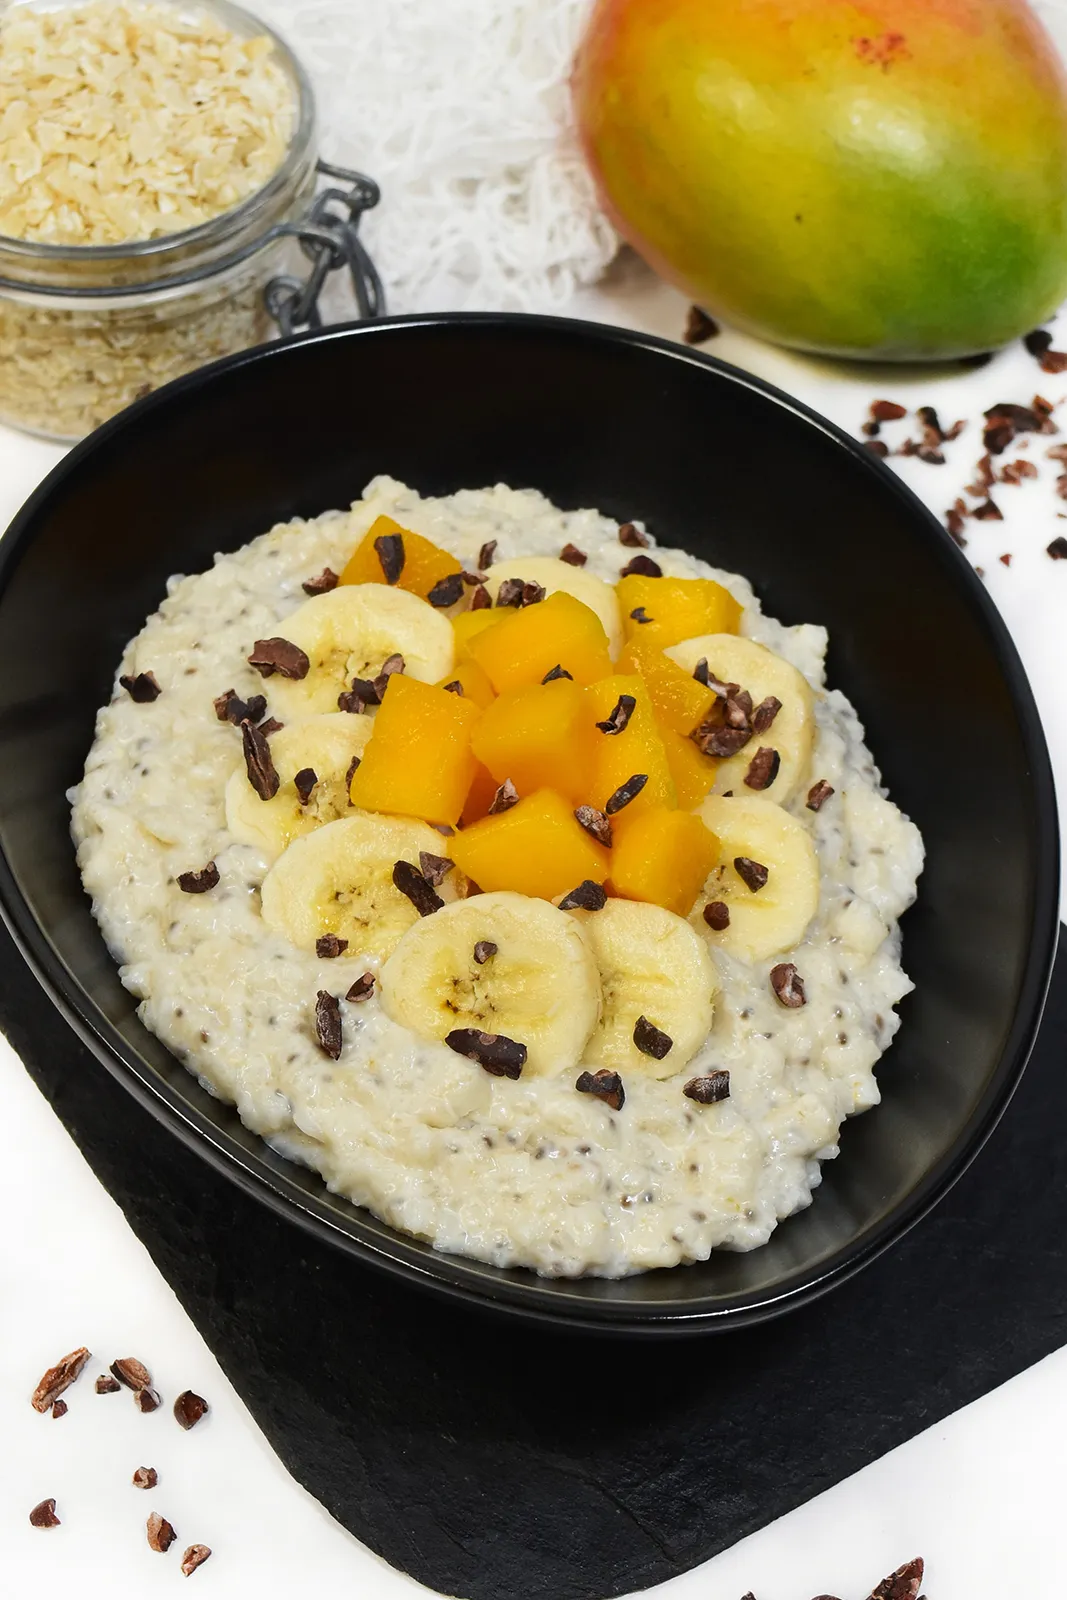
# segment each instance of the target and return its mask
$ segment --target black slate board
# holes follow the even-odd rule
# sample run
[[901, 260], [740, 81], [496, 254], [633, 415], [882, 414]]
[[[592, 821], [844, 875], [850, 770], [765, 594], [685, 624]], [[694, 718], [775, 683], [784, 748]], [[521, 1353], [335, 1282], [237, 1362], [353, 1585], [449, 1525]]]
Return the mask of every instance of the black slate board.
[[[525, 1329], [417, 1294], [340, 1257], [262, 1209], [188, 1153], [121, 1090], [70, 1033], [0, 931], [0, 1025], [176, 1292], [289, 1470], [359, 1539], [428, 1586], [470, 1600], [601, 1600], [673, 1577], [807, 1500], [1067, 1342], [1067, 940], [1061, 949], [1041, 1037], [1018, 1095], [986, 1150], [944, 1203], [893, 1252], [820, 1303], [756, 1330], [677, 1344], [606, 1342]], [[1033, 1205], [1024, 1234], [1015, 1219]]]

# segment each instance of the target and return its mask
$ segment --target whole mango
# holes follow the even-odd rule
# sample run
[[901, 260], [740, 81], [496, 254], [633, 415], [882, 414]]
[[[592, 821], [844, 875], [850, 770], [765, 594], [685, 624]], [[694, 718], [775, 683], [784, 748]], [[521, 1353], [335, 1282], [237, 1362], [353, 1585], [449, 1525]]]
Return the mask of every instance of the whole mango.
[[607, 210], [621, 232], [656, 269], [702, 307], [759, 336], [816, 353], [899, 360], [959, 357], [990, 349], [1038, 325], [1067, 295], [1067, 80], [1053, 43], [1023, 0], [597, 0], [575, 64], [573, 89], [582, 140]]

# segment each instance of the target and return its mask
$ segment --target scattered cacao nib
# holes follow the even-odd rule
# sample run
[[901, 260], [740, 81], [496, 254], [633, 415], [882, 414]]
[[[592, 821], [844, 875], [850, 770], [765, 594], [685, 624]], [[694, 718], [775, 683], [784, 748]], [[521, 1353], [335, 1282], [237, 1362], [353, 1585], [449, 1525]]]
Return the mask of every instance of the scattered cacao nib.
[[902, 1566], [876, 1586], [868, 1600], [917, 1600], [924, 1575], [924, 1563], [921, 1557]]
[[689, 345], [700, 345], [719, 335], [720, 329], [716, 321], [696, 305], [689, 305], [683, 336], [684, 342]]
[[944, 437], [936, 409], [929, 405], [924, 405], [917, 408], [916, 415], [925, 428], [930, 429], [939, 440]]
[[1067, 370], [1067, 352], [1048, 349], [1040, 359], [1041, 369], [1048, 374], [1059, 374]]
[[307, 767], [296, 773], [293, 780], [300, 805], [306, 807], [319, 780], [314, 769]]
[[1010, 567], [1012, 560], [1012, 553], [1004, 553], [997, 559], [1006, 567]]
[[370, 680], [356, 677], [352, 679], [350, 689], [339, 694], [337, 704], [340, 711], [358, 715], [363, 714], [367, 706], [380, 704], [380, 696], [375, 683]]
[[1045, 453], [1046, 458], [1056, 460], [1062, 462], [1067, 462], [1067, 444], [1061, 444], [1049, 448]]
[[316, 955], [321, 959], [333, 959], [341, 956], [348, 949], [348, 941], [332, 933], [328, 933], [317, 938], [316, 943]]
[[232, 688], [214, 699], [213, 704], [218, 721], [226, 721], [238, 727], [245, 719], [259, 724], [266, 711], [266, 698], [261, 695], [253, 695], [246, 701], [237, 696]]
[[113, 1376], [101, 1374], [95, 1379], [95, 1392], [98, 1394], [108, 1394], [118, 1392], [122, 1386]]
[[1059, 431], [1057, 427], [1050, 419], [1055, 408], [1055, 404], [1036, 393], [1031, 402], [1031, 406], [1041, 425], [1039, 430], [1043, 433], [1055, 433]]
[[148, 1543], [151, 1549], [159, 1553], [165, 1553], [177, 1537], [174, 1529], [170, 1523], [158, 1513], [154, 1512], [148, 1516], [146, 1527]]
[[588, 559], [587, 554], [573, 544], [569, 542], [561, 549], [559, 559], [572, 566], [579, 567], [586, 565]]
[[1067, 559], [1067, 538], [1060, 536], [1056, 536], [1047, 547], [1047, 553], [1053, 560]]
[[210, 1409], [208, 1403], [201, 1397], [191, 1390], [186, 1390], [181, 1393], [174, 1403], [173, 1410], [175, 1418], [183, 1429], [187, 1431], [194, 1427]]
[[1036, 432], [1048, 433], [1056, 431], [1055, 426], [1051, 421], [1052, 404], [1036, 395], [1030, 407], [1004, 402], [998, 403], [984, 412], [987, 425], [983, 435], [984, 446], [992, 454], [1001, 454], [1017, 433]]
[[619, 526], [618, 533], [619, 542], [626, 547], [637, 548], [647, 548], [650, 543], [649, 536], [639, 529], [631, 522], [625, 522]]
[[635, 555], [625, 566], [620, 569], [620, 577], [631, 575], [640, 575], [652, 577], [662, 577], [662, 569], [656, 562], [646, 555]]
[[720, 1069], [706, 1075], [692, 1078], [683, 1086], [683, 1095], [701, 1104], [712, 1104], [728, 1099], [730, 1092], [730, 1074], [728, 1070]]
[[966, 546], [967, 541], [964, 535], [964, 515], [954, 507], [945, 512], [946, 529], [956, 544], [962, 548]]
[[819, 779], [809, 790], [806, 801], [806, 808], [814, 812], [819, 811], [823, 805], [835, 792], [834, 788], [824, 779]]
[[524, 582], [521, 605], [526, 606], [539, 603], [546, 598], [546, 590], [543, 586], [534, 582]]
[[520, 578], [509, 578], [502, 581], [498, 589], [495, 603], [499, 607], [522, 607], [524, 584]]
[[264, 677], [268, 677], [277, 672], [287, 679], [302, 680], [307, 676], [310, 668], [309, 658], [303, 650], [283, 637], [255, 640], [253, 651], [247, 659], [250, 665]]
[[419, 864], [421, 873], [425, 880], [436, 888], [454, 868], [455, 863], [452, 859], [444, 857], [425, 851], [419, 851]]
[[131, 1480], [133, 1485], [143, 1490], [147, 1490], [156, 1487], [158, 1483], [158, 1474], [155, 1468], [148, 1467], [138, 1467], [134, 1472]]
[[51, 1416], [55, 1421], [67, 1414], [68, 1407], [65, 1401], [59, 1399], [54, 1402], [51, 1408]]
[[160, 1397], [157, 1391], [149, 1385], [136, 1390], [134, 1394], [134, 1403], [138, 1410], [145, 1414], [149, 1414], [157, 1409], [161, 1403]]
[[90, 1351], [83, 1346], [64, 1356], [58, 1363], [46, 1371], [38, 1383], [31, 1397], [31, 1403], [35, 1410], [42, 1414], [49, 1410], [70, 1385], [76, 1381], [90, 1358]]
[[950, 442], [956, 439], [965, 430], [967, 423], [965, 419], [958, 419], [947, 430], [942, 431], [942, 439], [946, 442]]
[[971, 514], [975, 520], [1003, 520], [1003, 514], [991, 498], [987, 498], [984, 502], [975, 507]]
[[606, 720], [598, 721], [595, 726], [606, 735], [617, 735], [625, 730], [636, 707], [636, 701], [633, 696], [622, 694], [619, 698]]
[[751, 721], [754, 710], [751, 694], [746, 690], [738, 688], [734, 685], [728, 685], [723, 708], [724, 721], [732, 728], [745, 730], [751, 732]]
[[488, 810], [488, 815], [495, 815], [506, 811], [518, 803], [519, 798], [518, 793], [511, 779], [506, 779], [497, 789]]
[[907, 415], [907, 407], [888, 400], [876, 400], [869, 406], [869, 412], [872, 419], [879, 422], [884, 422], [898, 420]]
[[861, 433], [868, 438], [875, 438], [881, 433], [881, 425], [877, 420], [870, 419], [861, 424]]
[[730, 920], [729, 908], [726, 903], [719, 901], [714, 901], [706, 904], [703, 910], [703, 918], [707, 925], [715, 931], [723, 931], [729, 926]]
[[768, 696], [756, 706], [752, 716], [752, 726], [754, 733], [761, 735], [769, 729], [781, 709], [782, 703], [774, 696]]
[[651, 623], [655, 620], [647, 614], [646, 608], [642, 606], [638, 606], [630, 612], [630, 618], [640, 624], [647, 624]]
[[379, 672], [372, 682], [380, 704], [384, 699], [385, 694], [392, 676], [404, 673], [406, 668], [405, 658], [399, 653], [394, 653], [385, 659]]
[[445, 692], [450, 692], [464, 698], [465, 692], [463, 686], [459, 679], [451, 681], [443, 686]]
[[1042, 328], [1037, 328], [1026, 334], [1023, 338], [1023, 343], [1028, 353], [1039, 359], [1052, 346], [1052, 335], [1046, 330]]
[[573, 681], [573, 675], [563, 668], [561, 664], [557, 664], [546, 674], [542, 680], [542, 685], [560, 679], [565, 679]]
[[473, 590], [469, 609], [473, 611], [491, 607], [492, 599], [487, 587], [484, 584]]
[[771, 986], [780, 1004], [789, 1009], [795, 1009], [803, 1006], [806, 1002], [805, 987], [795, 965], [791, 963], [781, 963], [772, 968], [769, 976]]
[[445, 608], [456, 604], [462, 597], [464, 585], [462, 573], [458, 572], [444, 576], [430, 589], [426, 597], [429, 603], [436, 608]]
[[427, 916], [441, 908], [445, 903], [420, 871], [407, 861], [401, 860], [395, 863], [392, 872], [392, 880], [395, 887], [408, 898], [421, 916]]
[[635, 1024], [632, 1035], [634, 1044], [643, 1053], [657, 1060], [663, 1060], [673, 1047], [673, 1041], [670, 1036], [653, 1025], [645, 1016], [641, 1014]]
[[759, 892], [767, 883], [769, 876], [769, 869], [762, 864], [743, 856], [734, 857], [733, 865], [740, 878], [753, 893]]
[[998, 418], [992, 421], [988, 422], [983, 432], [983, 442], [986, 450], [989, 454], [998, 455], [1002, 453], [1015, 437], [1015, 429], [1010, 419]]
[[496, 539], [485, 542], [480, 548], [477, 560], [477, 566], [480, 571], [488, 571], [494, 560], [498, 543]]
[[984, 578], [985, 574], [985, 568], [977, 564], [974, 568], [975, 573], [980, 578]]
[[285, 726], [285, 725], [273, 716], [258, 724], [258, 731], [266, 738], [271, 737]]
[[183, 1575], [188, 1577], [210, 1557], [212, 1553], [211, 1548], [203, 1544], [194, 1544], [187, 1548], [182, 1558], [180, 1569]]
[[110, 1370], [114, 1378], [126, 1387], [137, 1392], [151, 1385], [151, 1376], [144, 1364], [135, 1358], [120, 1358], [111, 1364]]
[[634, 774], [618, 787], [605, 803], [605, 812], [609, 817], [615, 815], [632, 801], [641, 791], [645, 786], [648, 780], [647, 774]]
[[480, 572], [463, 569], [460, 574], [462, 582], [466, 585], [473, 588], [480, 586], [484, 581], [483, 576]]
[[365, 972], [352, 984], [345, 997], [348, 1002], [358, 1003], [368, 999], [374, 990], [375, 978], [371, 972]]
[[316, 996], [315, 1019], [316, 1038], [320, 1048], [331, 1059], [336, 1060], [340, 1058], [342, 1043], [342, 1023], [339, 1000], [329, 992], [320, 990]]
[[398, 582], [404, 567], [406, 555], [403, 538], [401, 534], [387, 534], [375, 539], [374, 546], [383, 574], [388, 585], [394, 585]]
[[56, 1514], [56, 1502], [53, 1496], [37, 1504], [29, 1514], [29, 1520], [31, 1525], [36, 1528], [51, 1528], [61, 1525], [61, 1521]]
[[[350, 790], [351, 784], [355, 774], [361, 765], [362, 758], [358, 755], [354, 755], [346, 771], [345, 780], [345, 786], [346, 792]], [[352, 801], [349, 797], [349, 805]]]
[[765, 790], [773, 784], [777, 777], [780, 767], [780, 756], [777, 750], [770, 747], [760, 747], [751, 761], [744, 778], [745, 785], [756, 791]]
[[917, 447], [914, 452], [916, 457], [927, 464], [944, 464], [946, 458], [941, 450], [933, 446], [922, 444]]
[[220, 875], [215, 862], [211, 861], [204, 868], [197, 871], [189, 871], [179, 874], [176, 880], [180, 891], [191, 894], [199, 894], [207, 892], [218, 886]]
[[587, 833], [607, 848], [611, 847], [613, 835], [611, 823], [605, 813], [589, 805], [581, 805], [574, 812], [575, 818]]
[[694, 741], [703, 754], [726, 760], [736, 754], [749, 742], [752, 730], [748, 727], [732, 727], [724, 726], [716, 721], [709, 720], [692, 731], [689, 737]]
[[864, 441], [866, 447], [871, 453], [883, 460], [889, 456], [889, 451], [887, 445], [882, 441], [878, 439]]
[[1018, 485], [1024, 478], [1031, 479], [1038, 477], [1038, 470], [1033, 462], [1021, 458], [1005, 464], [999, 475], [999, 481], [1011, 485]]
[[[976, 465], [976, 476], [974, 482], [966, 486], [966, 492], [976, 497], [982, 497], [995, 481], [995, 475], [990, 454], [986, 453], [979, 460]], [[961, 508], [957, 501], [957, 509]]]
[[601, 885], [592, 880], [586, 879], [561, 899], [558, 906], [560, 910], [581, 909], [592, 911], [601, 910], [606, 903], [607, 894]]
[[246, 719], [240, 723], [242, 736], [243, 750], [248, 780], [261, 799], [265, 801], [272, 799], [280, 787], [280, 780], [272, 759], [267, 737], [250, 720]]
[[445, 1042], [452, 1050], [477, 1063], [492, 1075], [518, 1079], [527, 1058], [527, 1046], [506, 1036], [468, 1028], [454, 1029], [446, 1035]]
[[326, 566], [319, 575], [303, 582], [301, 586], [309, 596], [315, 596], [329, 592], [336, 588], [339, 582], [339, 575]]
[[476, 964], [483, 965], [493, 956], [498, 953], [498, 945], [492, 941], [486, 940], [477, 941], [472, 952]]
[[119, 682], [135, 703], [151, 703], [163, 692], [153, 672], [149, 671], [140, 673], [135, 676], [125, 675], [120, 676]]
[[576, 1081], [575, 1087], [578, 1092], [590, 1094], [601, 1099], [615, 1111], [621, 1111], [625, 1103], [625, 1093], [622, 1079], [619, 1073], [605, 1069], [600, 1069], [594, 1073], [587, 1071], [582, 1072]]

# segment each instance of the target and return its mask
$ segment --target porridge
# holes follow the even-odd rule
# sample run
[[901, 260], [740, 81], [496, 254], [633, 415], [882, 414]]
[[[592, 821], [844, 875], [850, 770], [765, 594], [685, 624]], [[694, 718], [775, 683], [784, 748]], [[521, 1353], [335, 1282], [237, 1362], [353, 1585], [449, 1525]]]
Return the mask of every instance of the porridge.
[[499, 487], [430, 499], [380, 477], [350, 509], [277, 526], [199, 575], [173, 578], [161, 607], [128, 647], [72, 805], [79, 866], [97, 918], [146, 1026], [273, 1148], [319, 1171], [331, 1189], [442, 1250], [553, 1275], [622, 1275], [764, 1244], [779, 1220], [809, 1203], [844, 1119], [878, 1103], [874, 1066], [898, 1029], [894, 1006], [912, 986], [901, 968], [898, 917], [913, 900], [924, 853], [918, 831], [886, 796], [852, 705], [823, 679], [826, 631], [764, 617], [748, 582], [591, 511], [561, 512], [537, 492]]

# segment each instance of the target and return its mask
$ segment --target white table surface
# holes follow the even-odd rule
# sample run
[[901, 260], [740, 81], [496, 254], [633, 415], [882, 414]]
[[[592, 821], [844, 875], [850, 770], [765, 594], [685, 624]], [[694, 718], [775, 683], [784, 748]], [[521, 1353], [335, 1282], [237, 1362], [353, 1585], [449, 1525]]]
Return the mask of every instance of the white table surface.
[[[193, 1577], [196, 1595], [290, 1600], [294, 1592], [330, 1592], [377, 1600], [429, 1592], [386, 1566], [330, 1518], [285, 1472], [174, 1296], [5, 1041], [0, 1040], [7, 1126], [0, 1198], [6, 1222], [0, 1259], [0, 1592], [22, 1600], [142, 1600], [180, 1581], [178, 1562], [186, 1543], [207, 1542], [215, 1554]], [[1062, 1487], [1067, 1471], [1067, 1351], [1063, 1350], [697, 1570], [651, 1592], [680, 1600], [803, 1600], [824, 1593], [859, 1600], [883, 1574], [917, 1553], [926, 1556], [929, 1600], [1050, 1600], [1062, 1591]], [[777, 383], [850, 430], [857, 430], [873, 397], [937, 405], [943, 420], [971, 419], [942, 468], [902, 459], [901, 474], [940, 513], [960, 491], [980, 452], [978, 414], [996, 400], [1067, 399], [1067, 377], [1046, 377], [1019, 346], [979, 371], [940, 374], [846, 369], [789, 355], [727, 332], [706, 348]], [[1053, 488], [1060, 466], [1043, 458], [1048, 440], [1032, 440], [1026, 454], [1041, 466], [1040, 481], [995, 490], [1005, 521], [967, 524], [967, 557], [980, 566], [1024, 659], [1045, 723], [1061, 796], [1067, 798], [1067, 645], [1067, 561], [1052, 562], [1045, 546], [1067, 527]], [[605, 288], [579, 297], [573, 313], [677, 338], [686, 312], [682, 300], [630, 263]], [[188, 1435], [176, 1427], [167, 1404], [150, 1417], [137, 1414], [127, 1393], [96, 1397], [92, 1377], [122, 1353], [146, 1359], [165, 1398], [191, 1386], [212, 1404], [209, 1416]], [[63, 452], [0, 428], [0, 526]], [[69, 1414], [58, 1422], [34, 1412], [27, 1399], [45, 1366], [81, 1343], [94, 1351], [94, 1361], [68, 1396]], [[165, 1558], [148, 1550], [143, 1519], [155, 1508], [174, 1524], [179, 1540]], [[47, 1533], [28, 1526], [29, 1509], [54, 1494], [62, 1526]], [[157, 1490], [140, 1492], [128, 1480], [138, 1465], [158, 1468]]]

